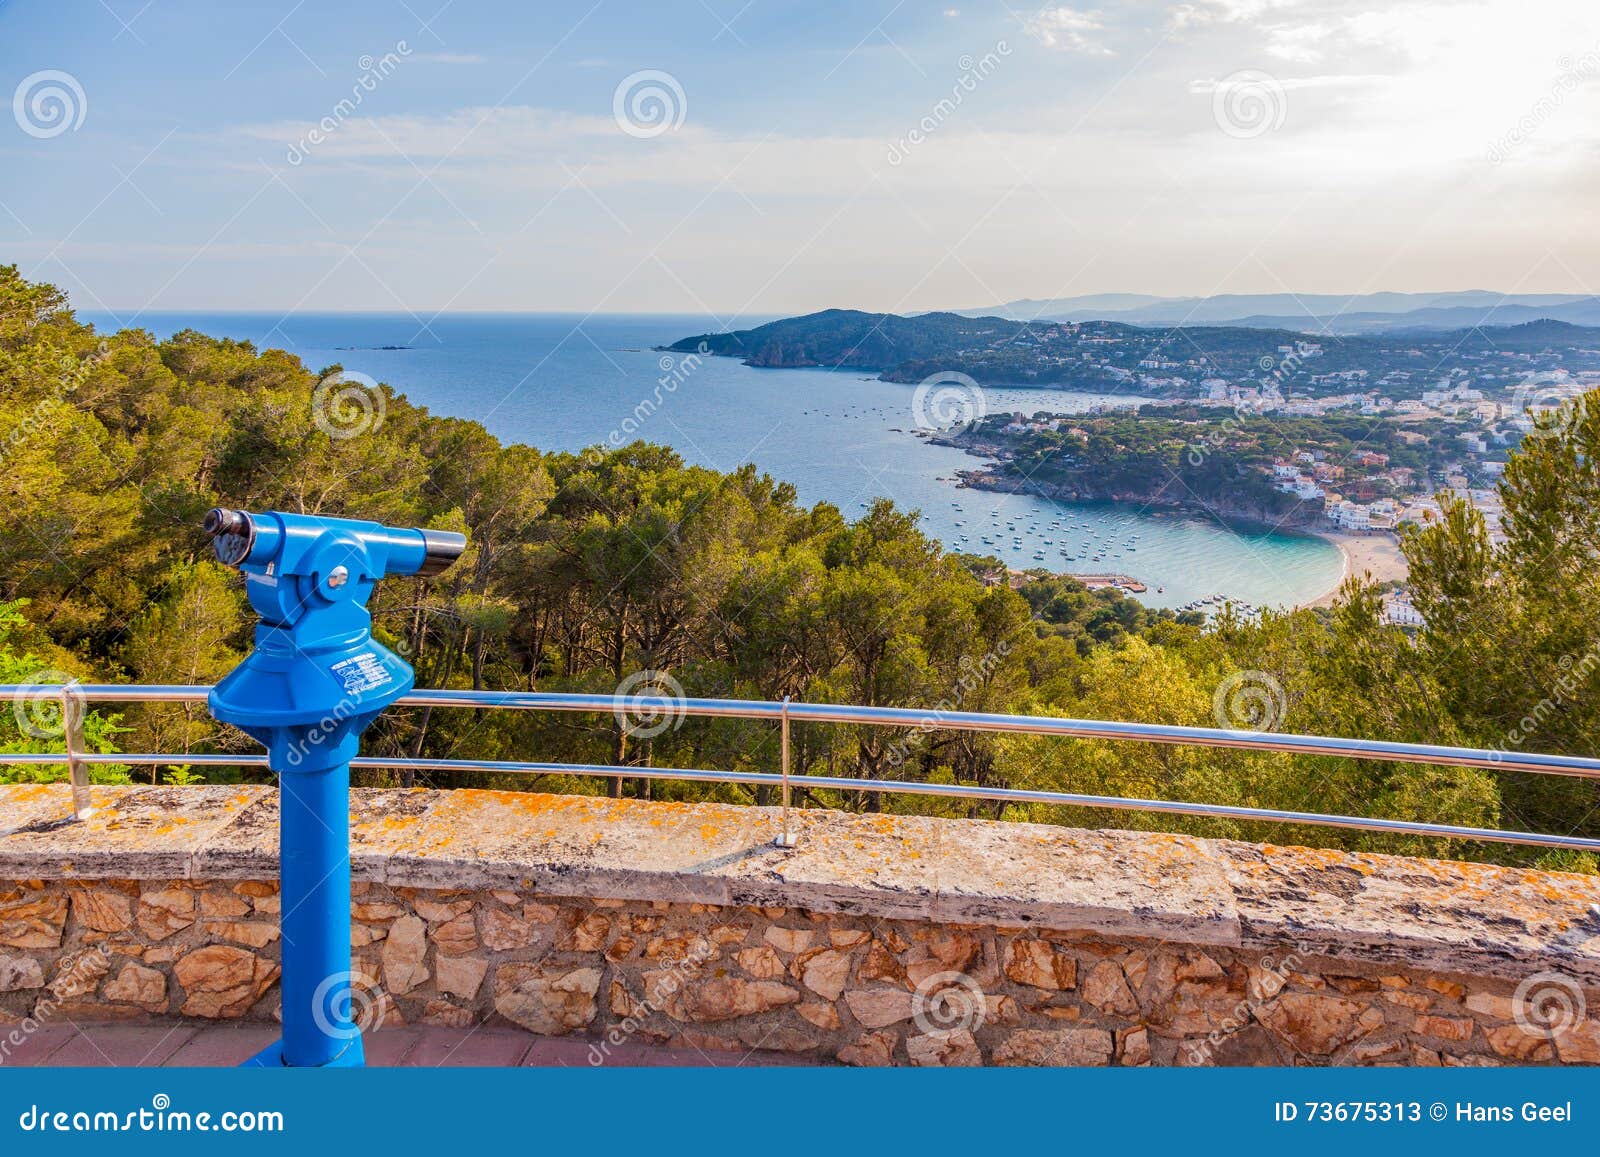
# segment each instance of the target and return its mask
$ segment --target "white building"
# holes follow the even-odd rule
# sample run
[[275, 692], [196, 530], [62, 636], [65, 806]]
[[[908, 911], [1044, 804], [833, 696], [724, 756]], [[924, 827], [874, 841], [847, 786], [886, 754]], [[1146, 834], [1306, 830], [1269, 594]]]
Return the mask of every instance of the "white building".
[[1421, 627], [1424, 621], [1421, 615], [1405, 595], [1399, 594], [1386, 597], [1383, 601], [1383, 622], [1406, 627]]
[[1324, 497], [1324, 491], [1312, 480], [1303, 476], [1299, 476], [1289, 479], [1282, 479], [1275, 484], [1276, 489], [1283, 493], [1292, 494], [1303, 502]]
[[1335, 526], [1348, 531], [1367, 531], [1371, 526], [1369, 507], [1347, 501], [1342, 501], [1327, 511], [1328, 516]]

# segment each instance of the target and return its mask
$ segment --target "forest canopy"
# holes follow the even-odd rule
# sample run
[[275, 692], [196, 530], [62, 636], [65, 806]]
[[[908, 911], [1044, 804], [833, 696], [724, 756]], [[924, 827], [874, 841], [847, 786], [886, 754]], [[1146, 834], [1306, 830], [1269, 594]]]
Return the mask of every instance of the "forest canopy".
[[[139, 329], [103, 334], [76, 320], [63, 293], [3, 266], [0, 280], [0, 681], [212, 683], [244, 656], [252, 623], [239, 576], [214, 562], [199, 520], [212, 505], [339, 515], [465, 531], [468, 553], [440, 579], [386, 581], [373, 602], [375, 634], [417, 666], [418, 685], [606, 693], [642, 683], [692, 695], [904, 706], [929, 710], [929, 725], [909, 732], [837, 725], [796, 727], [794, 772], [1190, 800], [1600, 836], [1596, 789], [1591, 780], [1202, 748], [984, 735], [939, 729], [937, 710], [987, 711], [1267, 729], [1594, 756], [1600, 726], [1600, 394], [1585, 397], [1528, 437], [1504, 473], [1505, 543], [1495, 546], [1479, 514], [1446, 498], [1442, 517], [1405, 538], [1420, 630], [1384, 625], [1376, 586], [1353, 576], [1331, 612], [1304, 610], [1206, 627], [1058, 576], [1039, 576], [1019, 589], [921, 533], [914, 514], [881, 500], [853, 523], [831, 505], [801, 506], [791, 485], [747, 467], [719, 474], [646, 442], [566, 454], [501, 443], [476, 421], [434, 415], [380, 386], [356, 434], [320, 419], [318, 383], [340, 367], [309, 368], [287, 353], [186, 331], [161, 342]], [[660, 732], [606, 716], [408, 709], [389, 712], [368, 734], [365, 750], [387, 754], [773, 770], [778, 738], [768, 723], [673, 718]], [[803, 805], [1118, 827], [1593, 868], [1588, 856], [1315, 828], [853, 792], [800, 791]], [[101, 778], [193, 782], [182, 754], [256, 749], [197, 706], [162, 705], [92, 713], [89, 736], [99, 750], [176, 752], [170, 767], [98, 768]], [[435, 784], [770, 803], [763, 788], [552, 776], [441, 776]], [[62, 751], [44, 703], [0, 714], [0, 750]], [[0, 779], [60, 779], [62, 766], [5, 766]], [[262, 778], [265, 772], [205, 768], [208, 780]], [[368, 784], [397, 782], [393, 773], [364, 773]]]

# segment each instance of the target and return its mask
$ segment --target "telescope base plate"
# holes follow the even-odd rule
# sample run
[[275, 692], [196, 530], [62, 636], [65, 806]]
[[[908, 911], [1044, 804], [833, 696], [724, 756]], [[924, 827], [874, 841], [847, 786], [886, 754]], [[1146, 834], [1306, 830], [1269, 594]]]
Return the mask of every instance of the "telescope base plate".
[[[361, 1037], [357, 1035], [349, 1041], [348, 1045], [338, 1056], [318, 1067], [325, 1068], [358, 1068], [365, 1067], [364, 1051]], [[283, 1056], [283, 1042], [281, 1038], [243, 1063], [239, 1067], [279, 1068], [290, 1067]]]

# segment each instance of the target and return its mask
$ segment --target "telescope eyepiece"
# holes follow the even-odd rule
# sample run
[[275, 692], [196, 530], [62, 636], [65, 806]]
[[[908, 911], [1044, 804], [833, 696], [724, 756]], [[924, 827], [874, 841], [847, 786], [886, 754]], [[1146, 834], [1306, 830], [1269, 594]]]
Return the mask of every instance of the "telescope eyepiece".
[[466, 537], [458, 533], [426, 528], [418, 528], [425, 545], [425, 556], [423, 564], [416, 573], [419, 577], [430, 578], [441, 574], [459, 558], [466, 546]]
[[238, 566], [248, 557], [255, 540], [255, 525], [247, 513], [219, 507], [211, 510], [204, 516], [203, 525], [204, 532], [213, 537], [213, 546], [219, 560], [228, 566]]
[[219, 507], [211, 509], [204, 517], [203, 524], [204, 532], [213, 537], [224, 534], [247, 534], [251, 526], [251, 521], [248, 515], [242, 512]]

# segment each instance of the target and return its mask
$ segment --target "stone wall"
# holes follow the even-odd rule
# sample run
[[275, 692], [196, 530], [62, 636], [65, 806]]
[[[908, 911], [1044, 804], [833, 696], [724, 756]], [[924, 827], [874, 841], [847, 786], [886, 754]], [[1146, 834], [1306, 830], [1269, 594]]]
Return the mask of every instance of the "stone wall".
[[[362, 1023], [503, 1024], [589, 1039], [593, 1061], [632, 1037], [703, 1049], [778, 1050], [853, 1064], [1419, 1064], [1592, 1063], [1599, 1060], [1600, 884], [1586, 877], [1121, 832], [802, 812], [796, 851], [771, 847], [777, 818], [765, 809], [653, 804], [519, 793], [360, 791], [352, 799], [354, 994]], [[59, 787], [0, 787], [0, 1027], [0, 1036], [36, 1021], [138, 1018], [270, 1019], [277, 1015], [279, 955], [275, 792], [257, 788], [97, 788], [94, 818], [63, 824], [68, 798]]]

